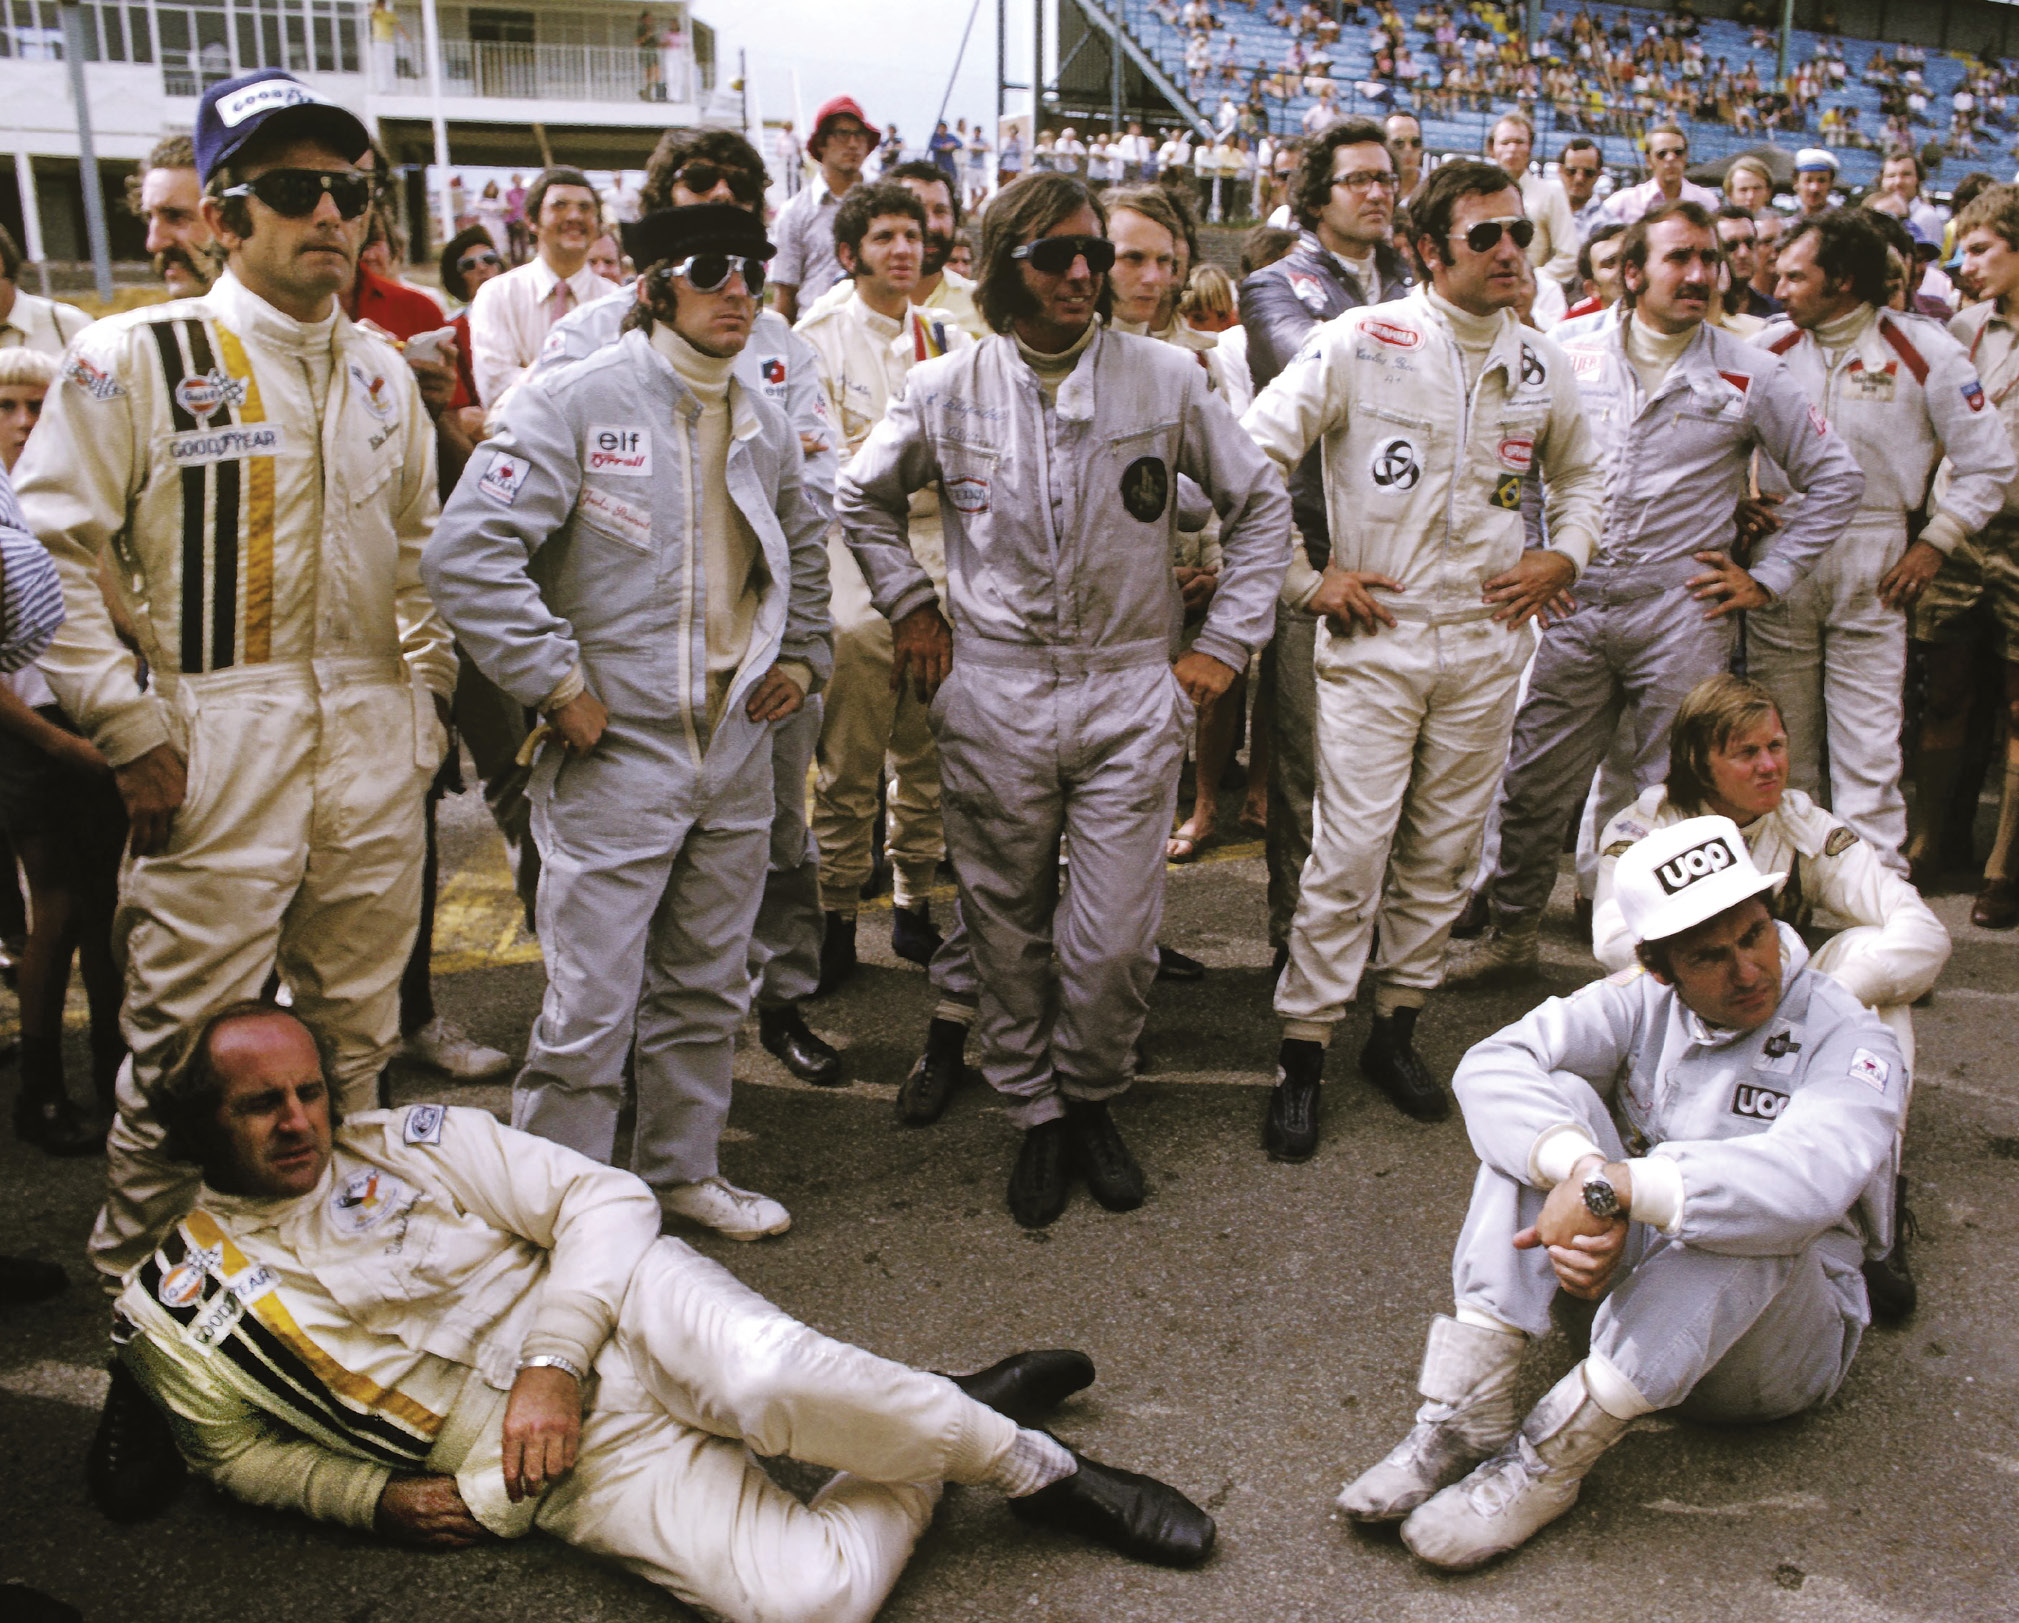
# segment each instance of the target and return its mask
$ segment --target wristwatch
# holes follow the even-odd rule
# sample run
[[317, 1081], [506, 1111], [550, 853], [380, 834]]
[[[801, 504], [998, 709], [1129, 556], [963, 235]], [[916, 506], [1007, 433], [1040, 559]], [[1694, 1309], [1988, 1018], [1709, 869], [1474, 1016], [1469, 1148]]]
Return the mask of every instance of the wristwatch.
[[1586, 1178], [1582, 1186], [1582, 1196], [1587, 1209], [1595, 1216], [1605, 1220], [1610, 1220], [1622, 1216], [1624, 1209], [1615, 1189], [1601, 1167]]
[[550, 1367], [559, 1369], [572, 1377], [579, 1383], [585, 1381], [585, 1372], [571, 1360], [558, 1355], [547, 1354], [523, 1358], [517, 1367], [520, 1372], [534, 1368]]

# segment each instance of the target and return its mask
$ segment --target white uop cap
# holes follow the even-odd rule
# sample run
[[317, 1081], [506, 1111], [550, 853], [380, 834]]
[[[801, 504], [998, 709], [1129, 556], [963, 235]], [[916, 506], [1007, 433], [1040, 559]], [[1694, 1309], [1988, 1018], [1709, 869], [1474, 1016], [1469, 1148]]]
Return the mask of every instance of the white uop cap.
[[1796, 172], [1807, 170], [1827, 170], [1834, 173], [1839, 169], [1839, 163], [1833, 154], [1826, 149], [1817, 147], [1801, 148], [1796, 155], [1794, 166]]
[[1659, 828], [1620, 855], [1614, 873], [1615, 893], [1626, 925], [1638, 943], [1670, 938], [1710, 919], [1754, 895], [1780, 887], [1783, 875], [1763, 875], [1756, 867], [1734, 822], [1722, 816], [1703, 816]]

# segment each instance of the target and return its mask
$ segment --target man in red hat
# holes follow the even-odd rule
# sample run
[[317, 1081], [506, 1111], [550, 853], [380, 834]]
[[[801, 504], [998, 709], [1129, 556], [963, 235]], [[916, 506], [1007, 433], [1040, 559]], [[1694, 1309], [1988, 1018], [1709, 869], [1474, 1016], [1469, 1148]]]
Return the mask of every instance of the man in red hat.
[[820, 178], [796, 192], [778, 215], [771, 230], [779, 248], [769, 272], [777, 292], [776, 307], [788, 322], [798, 319], [801, 289], [807, 291], [807, 303], [843, 279], [844, 272], [835, 252], [834, 218], [842, 198], [860, 182], [865, 160], [880, 138], [880, 130], [868, 124], [854, 99], [840, 95], [821, 105], [805, 146], [820, 167]]

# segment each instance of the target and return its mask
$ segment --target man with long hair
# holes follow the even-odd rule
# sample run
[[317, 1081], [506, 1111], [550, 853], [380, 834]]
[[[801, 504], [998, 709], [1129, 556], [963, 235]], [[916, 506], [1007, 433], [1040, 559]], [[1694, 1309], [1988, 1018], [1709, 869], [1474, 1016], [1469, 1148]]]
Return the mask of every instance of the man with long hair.
[[[878, 608], [892, 621], [896, 679], [933, 698], [946, 830], [979, 987], [982, 1068], [1025, 1135], [1008, 1191], [1012, 1215], [1027, 1228], [1050, 1224], [1063, 1210], [1074, 1163], [1102, 1205], [1126, 1211], [1144, 1200], [1145, 1182], [1107, 1107], [1129, 1084], [1156, 960], [1167, 837], [1194, 706], [1222, 694], [1269, 632], [1288, 548], [1290, 509], [1280, 481], [1209, 388], [1205, 371], [1177, 349], [1105, 329], [1113, 251], [1099, 204], [1074, 176], [1031, 175], [1000, 193], [984, 219], [978, 302], [995, 336], [914, 368], [905, 391], [841, 477], [835, 506]], [[1171, 560], [1181, 473], [1203, 489], [1223, 519], [1220, 587], [1190, 651], [1172, 661], [1182, 612]], [[907, 536], [910, 495], [936, 481], [941, 486], [952, 628]], [[1061, 896], [1059, 860], [1069, 848], [1072, 871]]]

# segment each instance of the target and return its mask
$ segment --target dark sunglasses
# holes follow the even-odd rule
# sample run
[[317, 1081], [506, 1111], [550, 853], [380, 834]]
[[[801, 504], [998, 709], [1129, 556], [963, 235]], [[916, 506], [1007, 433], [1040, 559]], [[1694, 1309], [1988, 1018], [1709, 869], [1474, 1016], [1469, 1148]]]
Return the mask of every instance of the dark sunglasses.
[[1012, 249], [1011, 258], [1027, 261], [1034, 270], [1047, 275], [1063, 275], [1069, 273], [1075, 260], [1084, 256], [1090, 273], [1100, 276], [1112, 268], [1116, 255], [1114, 244], [1104, 237], [1069, 235], [1042, 237]]
[[734, 196], [747, 201], [755, 201], [763, 196], [763, 181], [747, 169], [697, 160], [686, 165], [675, 178], [680, 185], [697, 196], [705, 195], [726, 179]]
[[485, 266], [498, 267], [502, 266], [501, 256], [494, 250], [479, 250], [462, 256], [455, 264], [458, 271], [467, 275], [471, 271]]
[[281, 168], [266, 172], [249, 181], [224, 189], [222, 197], [255, 197], [277, 214], [290, 218], [304, 218], [315, 213], [324, 195], [330, 196], [343, 220], [356, 220], [371, 205], [375, 190], [372, 176], [363, 172]]
[[732, 274], [740, 272], [746, 292], [754, 298], [761, 293], [765, 282], [765, 263], [755, 257], [716, 252], [695, 254], [670, 266], [671, 273], [682, 277], [699, 293], [714, 293], [724, 289]]
[[1499, 243], [1504, 230], [1511, 237], [1516, 247], [1525, 250], [1534, 238], [1534, 222], [1524, 217], [1480, 221], [1467, 230], [1463, 239], [1470, 250], [1480, 254], [1490, 253]]

